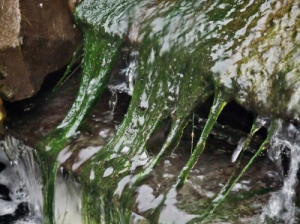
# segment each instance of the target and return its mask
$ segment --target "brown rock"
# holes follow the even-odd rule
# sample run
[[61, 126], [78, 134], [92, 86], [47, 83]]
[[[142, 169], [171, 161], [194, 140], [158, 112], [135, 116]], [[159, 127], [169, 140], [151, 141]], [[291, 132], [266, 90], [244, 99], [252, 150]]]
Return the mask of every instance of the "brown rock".
[[74, 14], [75, 8], [81, 1], [82, 0], [68, 0], [69, 8], [72, 13], [73, 14]]
[[19, 0], [2, 0], [4, 1], [0, 1], [0, 25], [1, 29], [0, 40], [0, 49], [2, 49], [6, 47], [15, 47], [19, 45], [19, 39], [20, 25], [21, 17], [19, 7]]
[[15, 101], [30, 97], [38, 91], [46, 75], [59, 69], [66, 65], [70, 60], [80, 40], [80, 35], [77, 29], [74, 28], [71, 11], [70, 13], [68, 1], [54, 0], [49, 1], [43, 0], [0, 0], [0, 28], [3, 32], [0, 33], [0, 79], [0, 97], [10, 101]]

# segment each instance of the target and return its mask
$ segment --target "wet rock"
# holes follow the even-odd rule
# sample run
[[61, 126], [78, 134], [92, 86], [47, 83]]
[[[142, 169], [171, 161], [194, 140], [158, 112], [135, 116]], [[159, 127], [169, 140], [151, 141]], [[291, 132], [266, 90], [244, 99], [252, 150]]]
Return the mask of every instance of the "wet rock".
[[75, 7], [82, 1], [80, 0], [68, 0], [69, 9], [71, 10], [72, 14], [74, 13], [75, 9]]
[[74, 27], [72, 13], [69, 7], [74, 6], [75, 2], [59, 1], [60, 0], [46, 1], [28, 0], [24, 1], [14, 0], [4, 0], [0, 2], [0, 30], [1, 28], [0, 41], [0, 97], [10, 101], [14, 101], [19, 100], [33, 96], [39, 89], [45, 77], [50, 73], [58, 70], [67, 64], [76, 48], [80, 39], [79, 31]]

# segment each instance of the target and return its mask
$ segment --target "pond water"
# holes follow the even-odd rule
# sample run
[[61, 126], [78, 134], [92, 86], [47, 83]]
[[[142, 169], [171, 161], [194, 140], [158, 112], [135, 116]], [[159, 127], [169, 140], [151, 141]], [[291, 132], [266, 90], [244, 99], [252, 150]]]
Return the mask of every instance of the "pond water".
[[[57, 160], [61, 165], [56, 182], [55, 199], [55, 208], [57, 223], [81, 223], [81, 188], [76, 179], [76, 173], [80, 171], [81, 165], [88, 160], [106, 144], [116, 131], [125, 113], [130, 99], [127, 95], [119, 94], [117, 105], [113, 113], [109, 105], [115, 98], [107, 91], [97, 104], [89, 118], [59, 155]], [[228, 135], [234, 138], [242, 138], [241, 130], [234, 132], [228, 132], [222, 140], [224, 133], [215, 129], [215, 133], [210, 136], [206, 149], [193, 169], [183, 187], [172, 198], [167, 200], [158, 218], [160, 223], [186, 223], [194, 218], [208, 207], [211, 201], [227, 182], [234, 170], [233, 153], [239, 142], [228, 144]], [[42, 223], [42, 207], [41, 178], [37, 164], [31, 166], [34, 159], [31, 148], [26, 146], [27, 152], [14, 162], [10, 162], [2, 150], [1, 153], [1, 162], [5, 167], [0, 174], [0, 200], [2, 207], [0, 215], [0, 223], [38, 223]], [[249, 169], [234, 187], [228, 198], [205, 223], [259, 223], [264, 208], [272, 194], [280, 189], [283, 183], [280, 171], [266, 155], [262, 155], [253, 162]], [[79, 82], [78, 76], [74, 76], [60, 89], [51, 98], [48, 92], [41, 93], [35, 98], [17, 105], [9, 105], [9, 131], [11, 135], [23, 140], [24, 144], [34, 147], [40, 140], [62, 120], [72, 104]], [[165, 157], [146, 179], [136, 187], [134, 200], [135, 204], [132, 214], [131, 223], [148, 223], [144, 217], [161, 203], [164, 192], [174, 184], [180, 171], [186, 164], [191, 154], [191, 122], [189, 122], [181, 142], [171, 155]], [[157, 154], [168, 132], [168, 121], [163, 127], [156, 131], [148, 143], [148, 153], [145, 157], [145, 164], [148, 156]], [[241, 167], [245, 166], [252, 156], [251, 149], [242, 158]], [[25, 192], [23, 196], [18, 197], [13, 195], [20, 190]], [[12, 145], [23, 144], [20, 140], [14, 140]], [[19, 162], [28, 160], [29, 152], [32, 161], [29, 163]], [[111, 171], [107, 168], [105, 175], [110, 175]], [[194, 128], [201, 129], [200, 123]], [[195, 130], [195, 135], [199, 134], [200, 130]], [[90, 178], [95, 178], [91, 174]]]

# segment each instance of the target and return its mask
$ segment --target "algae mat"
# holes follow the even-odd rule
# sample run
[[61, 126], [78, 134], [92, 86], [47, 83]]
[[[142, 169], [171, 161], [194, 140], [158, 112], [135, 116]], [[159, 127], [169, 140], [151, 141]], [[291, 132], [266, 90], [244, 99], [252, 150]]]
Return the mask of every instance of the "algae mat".
[[[189, 160], [180, 173], [175, 184], [168, 190], [157, 208], [146, 215], [154, 223], [159, 223], [159, 215], [167, 200], [171, 200], [182, 185], [204, 149], [207, 137], [222, 110], [227, 103], [234, 100], [247, 109], [262, 115], [272, 117], [273, 121], [268, 127], [269, 131], [268, 137], [243, 171], [229, 180], [229, 187], [219, 194], [225, 196], [258, 154], [266, 148], [277, 124], [276, 118], [285, 118], [298, 119], [300, 110], [299, 104], [300, 98], [299, 78], [300, 52], [300, 3], [296, 1], [241, 1], [237, 0], [219, 1], [167, 1], [149, 0], [145, 1], [129, 0], [125, 1], [85, 0], [75, 10], [76, 21], [83, 31], [84, 43], [83, 73], [80, 90], [71, 110], [62, 122], [45, 141], [39, 154], [42, 166], [44, 184], [44, 212], [46, 222], [53, 223], [53, 192], [56, 170], [59, 165], [54, 160], [69, 139], [85, 119], [104, 87], [123, 45], [129, 44], [131, 51], [137, 52], [137, 69], [132, 78], [135, 83], [130, 106], [118, 131], [109, 143], [104, 147], [87, 163], [83, 165], [80, 178], [84, 188], [83, 197], [84, 222], [89, 223], [129, 223], [133, 202], [134, 186], [146, 177], [167, 151], [178, 143], [189, 116], [193, 113], [194, 108], [202, 103], [214, 93], [214, 102], [205, 126]], [[146, 142], [162, 121], [170, 116], [172, 121], [169, 134], [158, 155], [151, 157], [147, 155]], [[213, 204], [204, 214], [195, 214], [191, 222], [202, 221], [217, 207]], [[248, 141], [264, 124], [259, 116], [254, 123]]]

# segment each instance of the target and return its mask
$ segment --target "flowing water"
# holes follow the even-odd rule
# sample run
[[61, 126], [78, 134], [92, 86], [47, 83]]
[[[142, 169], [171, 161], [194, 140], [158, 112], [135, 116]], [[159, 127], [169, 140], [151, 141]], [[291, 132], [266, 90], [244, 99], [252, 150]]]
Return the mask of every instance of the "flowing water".
[[[16, 139], [12, 136], [7, 136], [7, 139], [1, 141], [0, 161], [3, 168], [0, 174], [1, 197], [0, 202], [0, 223], [27, 224], [43, 224], [43, 215], [42, 178], [39, 165], [36, 159], [35, 150], [27, 146], [21, 141]], [[80, 187], [72, 178], [68, 178], [60, 171], [57, 176], [55, 191], [55, 211], [56, 223], [81, 223], [80, 206], [81, 208], [81, 191]], [[9, 154], [4, 152], [10, 150]], [[12, 155], [11, 150], [15, 150]]]
[[[52, 224], [59, 219], [66, 222], [71, 217], [55, 201], [70, 202], [74, 205], [70, 211], [82, 214], [82, 220], [87, 223], [188, 223], [208, 222], [213, 223], [277, 222], [297, 222], [297, 210], [294, 205], [296, 181], [298, 166], [297, 128], [286, 121], [282, 123], [279, 118], [299, 119], [299, 79], [299, 20], [300, 6], [297, 1], [266, 1], [238, 0], [218, 1], [179, 0], [175, 1], [135, 0], [116, 1], [100, 0], [83, 0], [75, 11], [76, 22], [83, 32], [84, 46], [82, 78], [76, 99], [73, 90], [49, 99], [45, 106], [41, 104], [24, 116], [10, 114], [11, 118], [10, 129], [28, 144], [36, 147], [43, 185], [43, 221]], [[234, 122], [222, 123], [222, 115], [234, 100], [245, 108], [255, 112], [246, 129], [236, 130]], [[22, 158], [24, 150], [9, 144], [10, 136], [2, 143], [11, 146], [3, 148], [12, 164]], [[24, 179], [24, 189], [28, 198], [32, 197], [29, 185], [38, 186], [39, 178], [33, 178], [36, 182], [27, 183], [28, 175], [15, 167], [20, 179]], [[70, 196], [63, 193], [66, 189], [65, 172], [74, 174], [75, 183], [70, 185], [70, 192], [77, 192], [78, 197]], [[279, 175], [269, 162], [259, 159], [268, 147], [271, 158], [278, 167]], [[237, 149], [223, 147], [219, 157], [213, 153], [220, 151], [217, 141], [224, 145], [238, 143]], [[197, 108], [202, 112], [204, 103], [212, 99], [206, 116], [197, 113]], [[27, 206], [28, 213], [38, 214], [40, 210]], [[202, 123], [201, 128], [193, 124], [197, 115]], [[17, 210], [14, 202], [8, 211]], [[127, 101], [124, 92], [133, 96]], [[236, 116], [233, 109], [229, 120]], [[114, 80], [116, 74], [123, 78]], [[105, 89], [106, 85], [110, 89], [111, 95]], [[191, 135], [184, 139], [182, 133]], [[148, 148], [151, 141], [154, 150]], [[281, 207], [277, 206], [279, 201], [284, 203]], [[243, 122], [243, 117], [238, 117], [239, 122]], [[270, 203], [264, 207], [267, 202], [270, 196]], [[279, 191], [281, 180], [283, 184]]]
[[[235, 169], [232, 160], [232, 156], [237, 157], [235, 147], [239, 149], [242, 145], [232, 145], [228, 143], [228, 132], [232, 137], [242, 138], [245, 143], [246, 132], [243, 136], [239, 131], [230, 131], [229, 127], [218, 124], [209, 138], [207, 148], [191, 171], [184, 186], [165, 202], [165, 207], [162, 211], [159, 220], [164, 223], [185, 223], [200, 215], [205, 209], [226, 183]], [[65, 170], [70, 170], [76, 173], [82, 164], [94, 155], [114, 134], [122, 119], [122, 109], [125, 105], [118, 103], [114, 115], [109, 107], [110, 93], [98, 103], [88, 120], [75, 137], [59, 155], [57, 159], [62, 166], [58, 171], [55, 195], [55, 211], [57, 223], [81, 223], [81, 188], [78, 182]], [[257, 223], [262, 212], [264, 206], [268, 201], [271, 193], [279, 189], [281, 184], [280, 173], [269, 159], [263, 156], [255, 161], [241, 179], [236, 183], [229, 197], [217, 211], [215, 215], [208, 219], [207, 223]], [[10, 148], [23, 148], [24, 153], [19, 155], [18, 160], [28, 163], [10, 162], [3, 150], [1, 154], [6, 167], [0, 174], [3, 185], [7, 186], [11, 193], [19, 186], [15, 180], [32, 181], [22, 186], [25, 192], [34, 192], [34, 194], [26, 193], [19, 201], [10, 196], [8, 215], [14, 214], [19, 204], [26, 201], [28, 210], [23, 215], [15, 213], [15, 223], [42, 223], [41, 203], [42, 198], [41, 185], [41, 176], [34, 155], [34, 149], [24, 146], [24, 143], [11, 137], [15, 141], [11, 141]], [[135, 190], [135, 205], [132, 212], [131, 223], [147, 223], [145, 215], [158, 206], [163, 198], [164, 192], [176, 182], [176, 178], [190, 157], [190, 147], [191, 141], [189, 129], [187, 129], [186, 136], [171, 156], [164, 157], [157, 167], [151, 172], [149, 177], [137, 186]], [[58, 123], [71, 106], [71, 97], [76, 88], [77, 78], [73, 77], [67, 85], [51, 99], [45, 100], [43, 95], [39, 100], [26, 102], [23, 108], [27, 110], [28, 106], [40, 102], [39, 106], [26, 112], [20, 118], [20, 110], [16, 111], [16, 114], [11, 113], [12, 118], [11, 127], [15, 129], [20, 137], [30, 144], [34, 144], [37, 140]], [[157, 131], [148, 145], [150, 154], [157, 154], [166, 137], [166, 133], [169, 128], [168, 125]], [[252, 155], [248, 151], [240, 162], [243, 168]], [[194, 123], [196, 129], [202, 129], [201, 123]], [[10, 174], [19, 172], [21, 176], [15, 177]], [[41, 113], [45, 111], [56, 111], [56, 113]], [[283, 134], [279, 130], [274, 138]], [[89, 178], [93, 179], [95, 176], [92, 172]], [[125, 95], [118, 97], [124, 101]], [[18, 119], [13, 119], [15, 115]], [[194, 130], [196, 136], [197, 130]]]
[[[298, 223], [299, 219], [294, 216], [300, 212], [300, 210], [296, 206], [295, 197], [296, 199], [296, 188], [298, 183], [298, 179], [297, 174], [299, 172], [300, 152], [300, 142], [299, 129], [291, 123], [286, 121], [282, 121], [279, 125], [275, 134], [272, 138], [271, 145], [269, 151], [269, 155], [272, 160], [278, 165], [279, 169], [282, 173], [284, 180], [282, 188], [278, 191], [272, 194], [268, 204], [264, 208], [262, 216], [262, 220], [268, 223]], [[282, 158], [283, 153], [288, 153], [289, 163], [287, 169], [288, 170], [284, 170]]]
[[[0, 156], [1, 164], [6, 168], [1, 172], [0, 179], [2, 190], [0, 206], [1, 220], [2, 223], [42, 223], [43, 218], [42, 209], [42, 189], [41, 176], [38, 164], [35, 159], [34, 150], [26, 146], [20, 141], [11, 136], [7, 136], [6, 140], [0, 142], [1, 146]], [[10, 153], [6, 155], [7, 150]], [[6, 156], [9, 155], [9, 158]]]

